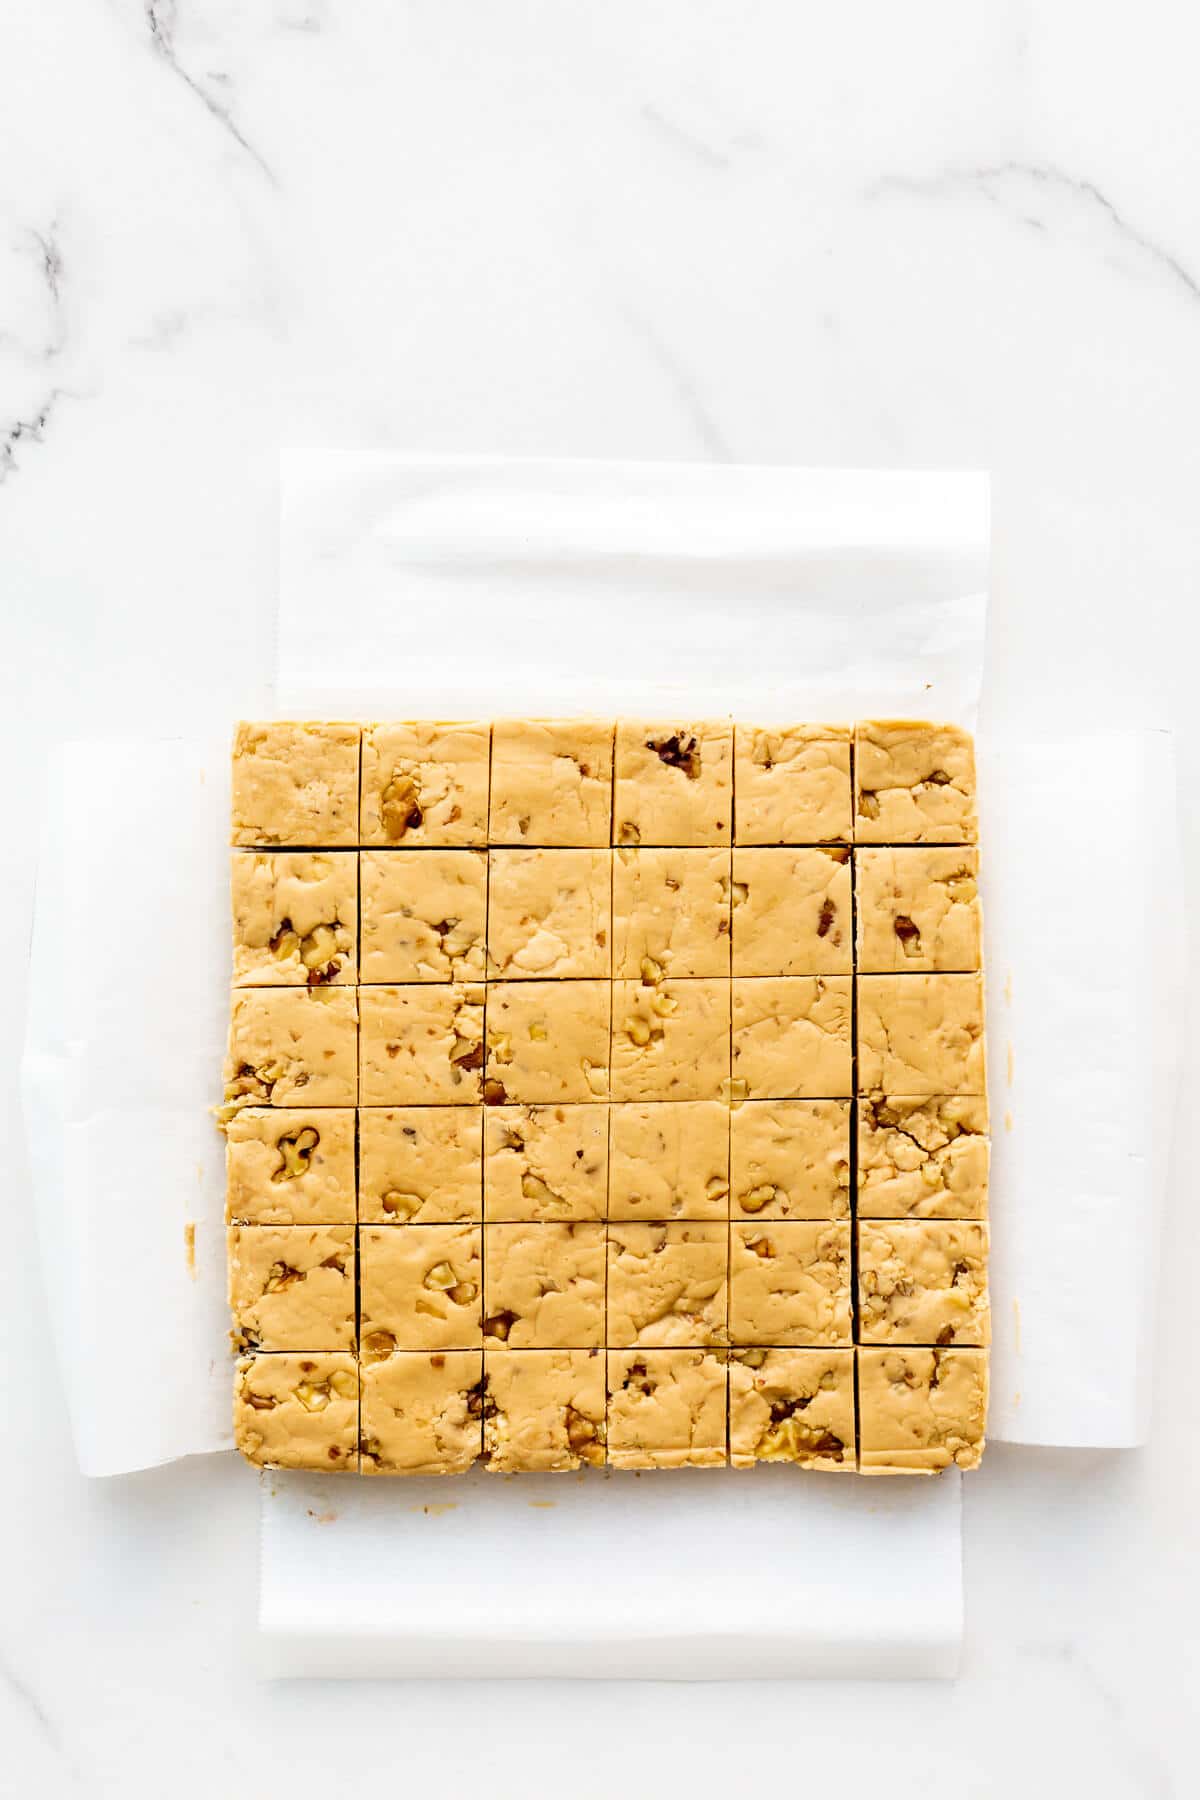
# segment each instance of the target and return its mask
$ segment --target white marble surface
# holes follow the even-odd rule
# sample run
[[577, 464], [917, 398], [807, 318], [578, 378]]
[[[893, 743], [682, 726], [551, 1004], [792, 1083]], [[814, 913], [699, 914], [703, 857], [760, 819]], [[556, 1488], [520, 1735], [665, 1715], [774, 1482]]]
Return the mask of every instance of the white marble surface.
[[[74, 1473], [56, 1372], [41, 1346], [45, 1296], [30, 1234], [13, 1071], [21, 1031], [39, 770], [50, 736], [124, 725], [194, 728], [261, 703], [275, 565], [274, 454], [280, 442], [386, 443], [415, 449], [992, 468], [995, 476], [995, 589], [990, 716], [1034, 730], [1045, 708], [1088, 724], [1117, 667], [1126, 715], [1192, 727], [1200, 588], [1200, 117], [1194, 94], [1200, 24], [1173, 0], [1124, 11], [1066, 0], [810, 9], [787, 0], [541, 0], [40, 0], [0, 14], [0, 585], [6, 828], [0, 838], [0, 896], [12, 955], [0, 1023], [9, 1198], [0, 1317], [8, 1455], [0, 1502], [8, 1564], [0, 1620], [0, 1793], [201, 1796], [266, 1780], [300, 1797], [348, 1781], [492, 1794], [666, 1792], [681, 1765], [692, 1793], [744, 1792], [752, 1781], [879, 1775], [891, 1794], [1193, 1794], [1199, 1583], [1193, 1549], [1200, 1485], [1191, 1288], [1200, 1235], [1188, 1163], [1197, 1057], [1190, 1055], [1165, 1256], [1156, 1429], [1146, 1450], [1114, 1456], [995, 1449], [967, 1492], [967, 1655], [956, 1687], [268, 1687], [252, 1676], [255, 1484], [222, 1460], [97, 1485]], [[1185, 849], [1194, 893], [1200, 871], [1195, 738], [1181, 740]], [[130, 1396], [155, 1375], [131, 1319]]]

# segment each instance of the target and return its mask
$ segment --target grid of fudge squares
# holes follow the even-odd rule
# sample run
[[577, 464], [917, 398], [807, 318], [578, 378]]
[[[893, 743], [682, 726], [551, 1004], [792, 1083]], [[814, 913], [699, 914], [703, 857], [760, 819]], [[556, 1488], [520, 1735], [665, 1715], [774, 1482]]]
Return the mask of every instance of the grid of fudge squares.
[[988, 1159], [973, 748], [959, 729], [887, 720], [840, 726], [574, 720], [482, 723], [244, 725], [235, 739], [232, 874], [234, 963], [225, 1111], [237, 1442], [251, 1461], [378, 1473], [631, 1467], [786, 1461], [803, 1468], [928, 1472], [979, 1460], [986, 1404]]

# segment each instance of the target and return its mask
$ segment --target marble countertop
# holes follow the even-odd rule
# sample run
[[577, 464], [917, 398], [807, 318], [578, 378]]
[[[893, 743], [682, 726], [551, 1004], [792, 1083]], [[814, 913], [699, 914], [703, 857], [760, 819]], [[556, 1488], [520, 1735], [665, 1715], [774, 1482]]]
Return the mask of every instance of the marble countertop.
[[[39, 0], [0, 19], [0, 579], [7, 823], [0, 844], [5, 937], [17, 947], [0, 1022], [10, 1199], [1, 1330], [10, 1451], [0, 1502], [9, 1559], [0, 1629], [0, 1794], [201, 1796], [263, 1778], [297, 1797], [384, 1775], [412, 1794], [484, 1780], [494, 1798], [547, 1789], [550, 1769], [579, 1796], [669, 1791], [681, 1765], [694, 1794], [879, 1769], [890, 1793], [1168, 1795], [1192, 1793], [1200, 1588], [1193, 1549], [1200, 1483], [1191, 1291], [1200, 1238], [1188, 1164], [1198, 1060], [1189, 1055], [1164, 1259], [1156, 1429], [1144, 1451], [1109, 1455], [993, 1448], [966, 1496], [967, 1643], [955, 1686], [264, 1686], [253, 1674], [256, 1484], [223, 1457], [100, 1484], [78, 1477], [46, 1333], [14, 1078], [22, 1027], [41, 759], [57, 733], [188, 730], [263, 706], [276, 564], [275, 455], [281, 443], [368, 444], [437, 451], [992, 469], [996, 558], [986, 720], [1032, 733], [1045, 721], [1095, 725], [1119, 675], [1122, 717], [1177, 726], [1190, 891], [1200, 874], [1194, 701], [1200, 559], [1200, 118], [1194, 98], [1200, 23], [1168, 0], [1119, 16], [1069, 0], [1039, 10], [1013, 0], [828, 9], [728, 0], [506, 0], [399, 5], [389, 0]], [[156, 1370], [130, 1319], [129, 1404]], [[1197, 991], [1195, 963], [1180, 972], [1181, 1005]]]

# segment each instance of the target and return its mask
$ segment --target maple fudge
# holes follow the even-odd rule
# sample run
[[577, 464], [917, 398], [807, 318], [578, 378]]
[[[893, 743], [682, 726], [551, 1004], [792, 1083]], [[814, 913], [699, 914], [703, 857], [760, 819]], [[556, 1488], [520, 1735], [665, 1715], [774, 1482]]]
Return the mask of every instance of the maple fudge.
[[732, 973], [736, 976], [770, 976], [848, 974], [852, 971], [852, 886], [849, 848], [837, 846], [830, 848], [769, 848], [735, 849], [732, 854]]
[[952, 1465], [967, 1469], [978, 1466], [984, 1447], [988, 1389], [987, 1351], [980, 1349], [862, 1348], [857, 1351], [859, 1411], [860, 1469], [864, 1474], [933, 1473]]
[[487, 971], [490, 978], [607, 978], [611, 960], [611, 879], [609, 851], [583, 848], [501, 849], [489, 852], [487, 918]]
[[361, 982], [373, 984], [440, 983], [483, 979], [487, 884], [487, 852], [467, 848], [417, 851], [364, 851], [361, 855]]
[[974, 751], [971, 735], [957, 726], [919, 721], [883, 721], [859, 722], [855, 735], [855, 838], [858, 843], [975, 843], [977, 836], [976, 791]]
[[777, 1100], [748, 1102], [730, 1113], [731, 1215], [736, 1218], [831, 1220], [847, 1217], [850, 1211], [850, 1103], [845, 1100]]
[[484, 1352], [483, 1454], [488, 1469], [495, 1473], [575, 1470], [583, 1463], [601, 1467], [605, 1460], [606, 1369], [603, 1350], [549, 1349]]
[[244, 1108], [237, 1112], [226, 1127], [226, 1221], [268, 1225], [354, 1224], [356, 1216], [355, 1114], [351, 1108]]
[[225, 1067], [225, 1101], [234, 1108], [251, 1105], [322, 1107], [353, 1107], [357, 1099], [358, 1065], [358, 997], [355, 989], [331, 988], [235, 989], [231, 1000], [230, 1025]]
[[987, 1226], [973, 1221], [941, 1220], [863, 1221], [858, 1226], [859, 1341], [874, 1344], [986, 1346], [990, 1340], [987, 1277]]
[[359, 1228], [360, 1333], [364, 1363], [399, 1350], [475, 1349], [481, 1346], [482, 1285], [481, 1230], [479, 1225], [449, 1224], [441, 1225], [391, 1225]]
[[869, 1095], [893, 1093], [916, 1097], [943, 1095], [983, 1096], [985, 1087], [984, 1004], [982, 982], [979, 974], [861, 975], [857, 981], [858, 1027], [858, 1078], [860, 1092]]
[[359, 1405], [359, 1374], [354, 1355], [345, 1352], [314, 1355], [291, 1353], [255, 1354], [238, 1359], [235, 1373], [233, 1415], [234, 1443], [243, 1456], [257, 1466], [335, 1472], [358, 1467]]
[[729, 1459], [734, 1467], [749, 1468], [760, 1462], [791, 1462], [803, 1468], [854, 1472], [855, 1462], [854, 1350], [788, 1349], [751, 1348], [729, 1354]]
[[613, 722], [583, 719], [563, 721], [496, 721], [492, 733], [489, 839], [492, 844], [605, 847], [610, 843], [611, 798], [614, 730]]
[[485, 1299], [483, 1334], [487, 1348], [539, 1349], [603, 1347], [605, 1339], [605, 1232], [602, 1223], [490, 1223], [484, 1226]]
[[934, 1217], [980, 1219], [987, 1215], [989, 1151], [987, 1102], [983, 1097], [957, 1096], [913, 1098], [882, 1095], [858, 1101], [858, 1217], [863, 1218]]
[[856, 860], [857, 968], [863, 973], [975, 971], [981, 967], [981, 923], [978, 893], [978, 851], [972, 847], [953, 848], [902, 846], [859, 849]]
[[607, 1356], [607, 1452], [610, 1466], [627, 1469], [725, 1465], [726, 1459], [726, 1367], [716, 1354], [703, 1348], [647, 1349], [609, 1349]]
[[285, 1226], [235, 1225], [228, 1228], [228, 1287], [236, 1347], [274, 1351], [336, 1351], [353, 1349], [355, 1342], [355, 1234], [352, 1226]]
[[851, 732], [846, 726], [793, 724], [771, 727], [735, 725], [734, 769], [735, 775], [734, 841], [744, 845], [807, 845], [849, 840], [852, 834]]
[[370, 1475], [447, 1475], [464, 1473], [479, 1458], [482, 1446], [482, 1354], [479, 1350], [401, 1351], [379, 1358], [364, 1358], [362, 1376], [360, 1471]]
[[490, 728], [484, 723], [398, 722], [365, 726], [362, 742], [361, 840], [364, 845], [416, 847], [485, 845], [487, 837]]
[[727, 1217], [729, 1189], [729, 1108], [721, 1101], [622, 1103], [610, 1107], [609, 1188], [608, 1217], [615, 1221], [723, 1220]]
[[235, 852], [230, 856], [233, 935], [233, 977], [235, 986], [317, 986], [325, 983], [352, 984], [357, 980], [356, 953], [358, 904], [356, 852]]
[[703, 1345], [726, 1342], [728, 1245], [726, 1225], [688, 1222], [668, 1224], [627, 1223], [610, 1225], [608, 1235], [607, 1340], [610, 1346], [656, 1346]]
[[612, 858], [613, 974], [620, 979], [640, 979], [652, 984], [666, 977], [728, 977], [730, 970], [730, 852], [705, 848], [621, 848]]
[[613, 840], [617, 845], [728, 845], [731, 840], [732, 800], [732, 726], [724, 721], [683, 724], [659, 721], [621, 721], [616, 728]]
[[359, 1220], [364, 1223], [433, 1224], [480, 1221], [482, 1214], [482, 1112], [478, 1107], [414, 1106], [398, 1108], [363, 1108], [359, 1113], [358, 1143]]
[[487, 1055], [483, 1097], [489, 1105], [601, 1101], [607, 1098], [609, 1077], [610, 989], [607, 980], [552, 981], [495, 982], [487, 990]]
[[244, 722], [237, 727], [232, 758], [232, 844], [243, 846], [353, 847], [358, 841], [360, 733], [358, 725], [310, 722]]
[[851, 1344], [851, 1237], [849, 1224], [788, 1221], [759, 1224], [734, 1223], [731, 1228], [729, 1283], [729, 1333], [733, 1344], [820, 1346]]
[[611, 1096], [616, 1101], [713, 1099], [721, 1096], [729, 1074], [729, 983], [711, 979], [680, 979], [652, 986], [628, 980], [613, 983]]
[[843, 1097], [853, 1088], [851, 1023], [853, 979], [849, 976], [736, 978], [732, 984], [732, 1075], [735, 1095], [751, 1099]]
[[593, 1105], [570, 1105], [489, 1108], [486, 1115], [483, 1183], [485, 1219], [495, 1222], [601, 1220], [605, 1217], [608, 1163], [608, 1120], [604, 1109]]
[[360, 1095], [364, 1106], [439, 1104], [468, 1105], [482, 1098], [484, 993], [483, 986], [450, 984], [360, 988], [361, 1025], [360, 1044]]

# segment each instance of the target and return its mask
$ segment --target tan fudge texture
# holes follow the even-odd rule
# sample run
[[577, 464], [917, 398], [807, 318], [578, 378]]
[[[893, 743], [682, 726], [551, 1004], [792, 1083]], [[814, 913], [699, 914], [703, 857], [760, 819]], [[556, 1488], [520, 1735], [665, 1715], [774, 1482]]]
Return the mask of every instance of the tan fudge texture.
[[487, 836], [490, 731], [487, 724], [379, 723], [364, 728], [362, 746], [361, 842], [366, 845], [416, 847], [485, 845]]
[[608, 847], [610, 832], [614, 726], [612, 722], [584, 719], [569, 721], [497, 721], [493, 727], [492, 740], [489, 840], [494, 844]]
[[732, 839], [732, 726], [727, 722], [675, 723], [667, 721], [621, 721], [616, 730], [613, 837], [616, 845], [727, 846]]
[[487, 989], [487, 1051], [483, 1098], [489, 1105], [603, 1101], [608, 1097], [609, 1071], [610, 983], [598, 980], [494, 982]]
[[981, 917], [978, 893], [978, 851], [970, 846], [948, 849], [907, 846], [859, 850], [857, 857], [857, 968], [864, 973], [915, 972], [970, 972], [981, 968]]
[[858, 1217], [863, 1218], [897, 1218], [912, 1217], [982, 1219], [988, 1214], [989, 1147], [987, 1102], [983, 1097], [953, 1096], [922, 1098], [880, 1096], [858, 1101]]
[[488, 1108], [485, 1125], [484, 1218], [494, 1222], [601, 1220], [605, 1218], [609, 1151], [607, 1113], [601, 1106], [575, 1105]]
[[732, 1218], [835, 1220], [850, 1216], [850, 1102], [843, 1100], [748, 1101], [730, 1114], [731, 1214]]
[[790, 1462], [807, 1469], [855, 1470], [854, 1351], [850, 1350], [752, 1349], [731, 1352], [729, 1363], [729, 1458], [734, 1467], [751, 1467], [760, 1462]]
[[852, 891], [850, 851], [844, 847], [734, 849], [732, 856], [732, 973], [736, 976], [770, 976], [850, 974], [853, 966]]
[[333, 988], [245, 989], [235, 989], [231, 1001], [229, 1040], [224, 1072], [226, 1103], [236, 1108], [245, 1105], [353, 1107], [357, 1100], [358, 1062], [358, 996], [356, 990]]
[[229, 1300], [233, 1319], [233, 1337], [237, 1347], [275, 1351], [329, 1351], [353, 1349], [355, 1342], [355, 1234], [352, 1227], [234, 1225], [228, 1229]]
[[984, 1002], [981, 977], [975, 973], [914, 975], [863, 975], [858, 978], [858, 1082], [862, 1094], [893, 1093], [916, 1097], [942, 1095], [984, 1096], [985, 1090]]
[[352, 986], [357, 979], [356, 947], [358, 906], [357, 857], [353, 852], [234, 852], [231, 859], [234, 985], [253, 986], [316, 986], [328, 983]]
[[359, 1113], [358, 1138], [359, 1220], [364, 1223], [433, 1224], [480, 1221], [482, 1214], [483, 1119], [479, 1107], [415, 1106], [396, 1108], [364, 1108]]
[[495, 1473], [572, 1471], [584, 1463], [601, 1467], [605, 1460], [606, 1370], [603, 1350], [553, 1349], [485, 1351], [483, 1453], [488, 1469]]
[[251, 1355], [237, 1360], [234, 1383], [233, 1416], [234, 1445], [254, 1465], [326, 1472], [358, 1469], [359, 1373], [355, 1358], [351, 1353], [317, 1354], [276, 1353]]
[[373, 984], [441, 983], [482, 979], [485, 972], [485, 935], [488, 868], [486, 853], [479, 850], [363, 851], [361, 858], [361, 982]]
[[819, 1346], [848, 1345], [852, 1342], [851, 1280], [851, 1237], [849, 1224], [787, 1221], [731, 1225], [729, 1293], [729, 1333], [734, 1344]]
[[642, 1345], [649, 1346], [704, 1345], [726, 1342], [728, 1302], [726, 1226], [689, 1222], [674, 1224], [613, 1224], [608, 1229], [607, 1341], [613, 1346]]
[[728, 1217], [730, 1111], [723, 1101], [622, 1103], [609, 1108], [610, 1161], [607, 1214], [611, 1220], [666, 1222], [677, 1220], [718, 1221]]
[[728, 851], [699, 848], [685, 849], [618, 849], [612, 859], [613, 972], [618, 978], [657, 983], [664, 977], [727, 977], [730, 971], [730, 859]]
[[730, 984], [705, 978], [648, 984], [620, 980], [613, 985], [611, 1097], [615, 1101], [712, 1099], [723, 1097], [729, 1074], [730, 1038]]
[[604, 1345], [605, 1317], [605, 1230], [599, 1223], [538, 1223], [488, 1224], [484, 1227], [486, 1278], [483, 1338], [488, 1349], [510, 1346], [514, 1349], [585, 1348]]
[[483, 1084], [484, 989], [471, 984], [417, 985], [361, 988], [360, 1091], [363, 1105], [441, 1104], [468, 1105], [481, 1099]]
[[851, 733], [848, 727], [813, 725], [756, 726], [739, 724], [735, 728], [735, 836], [738, 843], [748, 845], [807, 845], [849, 840], [852, 835]]
[[356, 1216], [355, 1114], [351, 1108], [280, 1108], [241, 1108], [229, 1122], [226, 1131], [226, 1221], [268, 1225], [354, 1224]]
[[247, 722], [236, 728], [232, 762], [232, 843], [241, 846], [352, 847], [358, 842], [359, 814], [360, 727], [349, 724], [302, 722]]
[[437, 1352], [402, 1351], [365, 1363], [362, 1371], [361, 1470], [366, 1475], [448, 1475], [464, 1473], [480, 1457], [482, 1443], [482, 1354], [478, 1351], [452, 1350]]
[[976, 778], [973, 742], [970, 735], [956, 726], [915, 721], [868, 721], [857, 724], [855, 742], [855, 840], [860, 843], [915, 843], [968, 844], [977, 840]]
[[753, 1099], [848, 1097], [852, 1087], [852, 1012], [853, 978], [849, 976], [740, 978], [732, 981], [732, 1076], [734, 1097]]
[[859, 1332], [861, 1342], [943, 1346], [985, 1346], [990, 1342], [987, 1276], [987, 1225], [968, 1221], [944, 1220], [862, 1221], [858, 1227]]
[[527, 979], [608, 977], [611, 961], [611, 858], [608, 850], [566, 849], [493, 850], [489, 853], [488, 888], [487, 971], [491, 978]]
[[359, 1228], [361, 1341], [364, 1364], [397, 1350], [471, 1349], [481, 1347], [482, 1287], [481, 1228], [477, 1225], [398, 1225]]
[[607, 1435], [608, 1461], [613, 1467], [628, 1469], [720, 1466], [726, 1462], [726, 1366], [713, 1352], [702, 1348], [660, 1349], [610, 1349], [607, 1356], [608, 1404]]
[[858, 1351], [860, 1467], [862, 1474], [934, 1473], [953, 1464], [965, 1469], [977, 1467], [983, 1452], [988, 1392], [987, 1351], [980, 1349], [862, 1349]]

